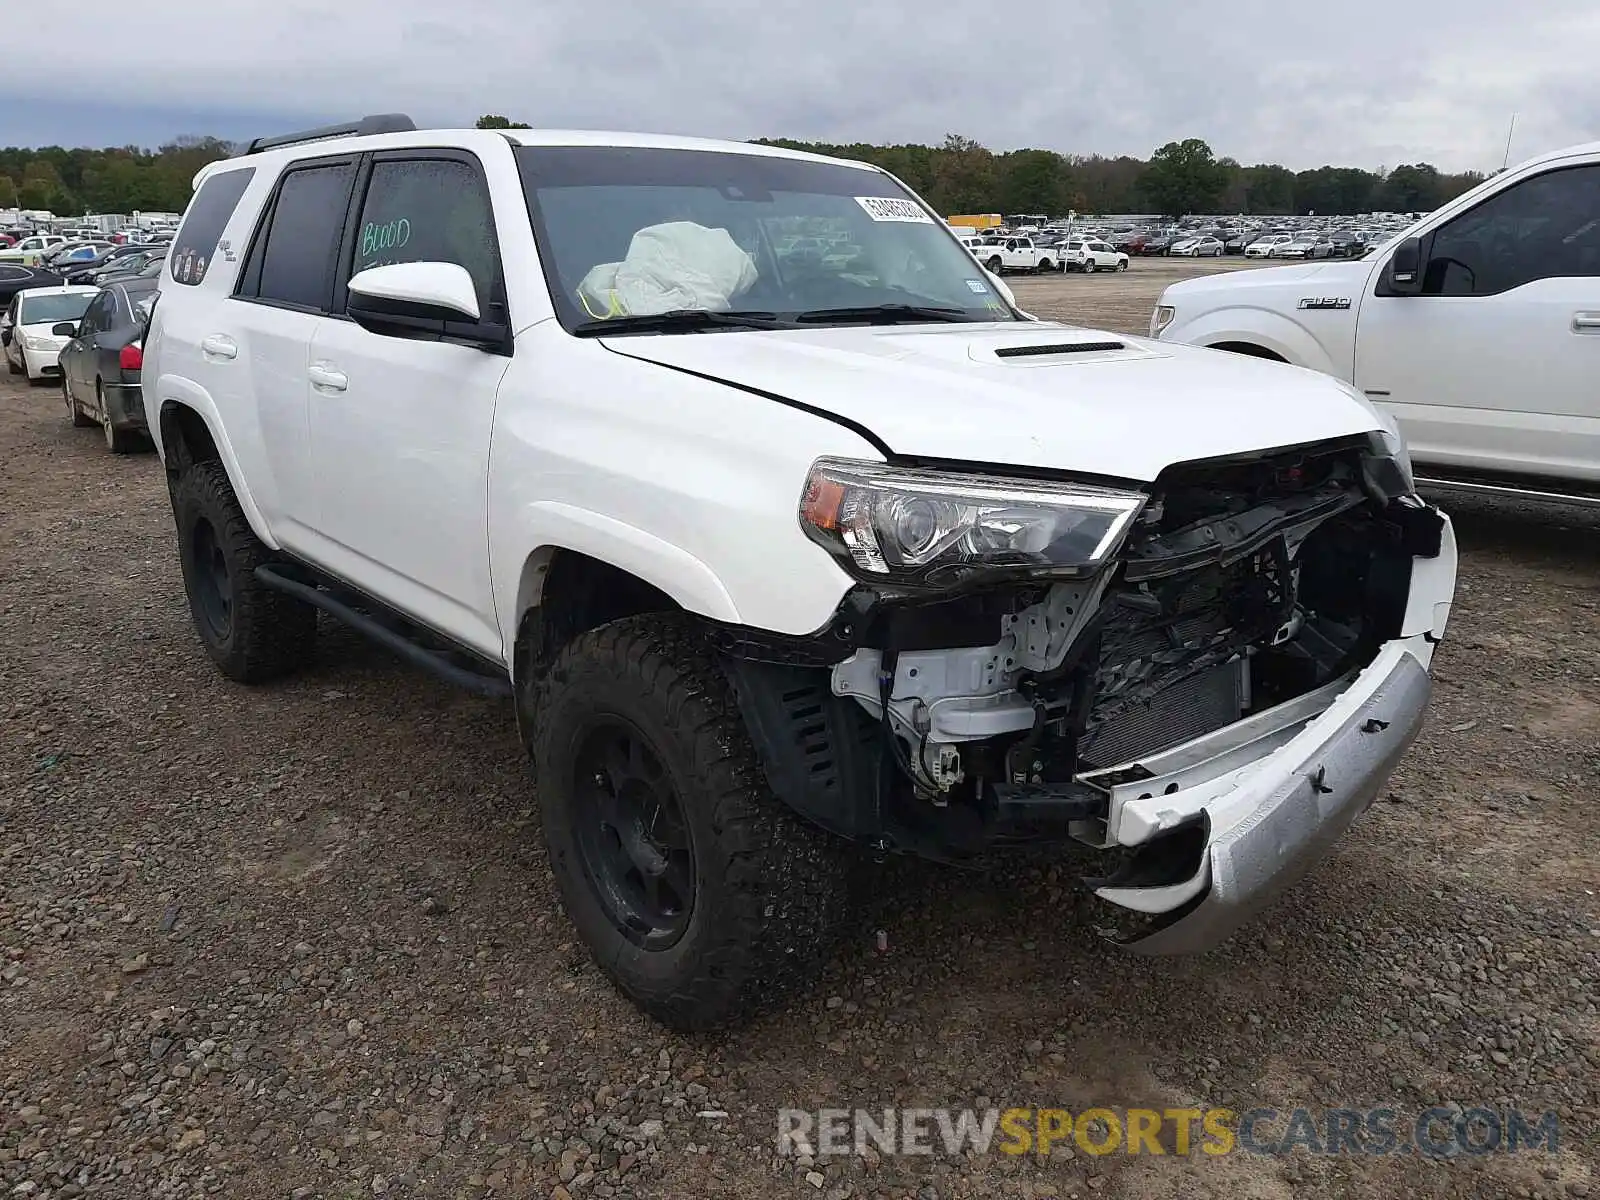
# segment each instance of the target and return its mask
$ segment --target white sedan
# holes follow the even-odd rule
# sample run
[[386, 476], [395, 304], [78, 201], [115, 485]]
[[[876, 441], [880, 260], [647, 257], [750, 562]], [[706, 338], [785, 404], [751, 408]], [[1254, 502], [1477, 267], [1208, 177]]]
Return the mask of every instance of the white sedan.
[[99, 289], [94, 287], [61, 286], [29, 289], [18, 292], [0, 320], [0, 338], [9, 372], [14, 375], [26, 375], [34, 384], [59, 377], [58, 354], [72, 337], [55, 332], [56, 327], [63, 324], [75, 326]]
[[1221, 257], [1224, 252], [1224, 243], [1214, 236], [1194, 236], [1184, 238], [1173, 243], [1167, 253], [1174, 256], [1213, 257]]
[[1102, 241], [1082, 238], [1068, 240], [1059, 247], [1058, 270], [1063, 271], [1070, 269], [1091, 273], [1101, 270], [1127, 270], [1129, 263], [1129, 256]]
[[1249, 258], [1264, 257], [1271, 257], [1273, 249], [1279, 245], [1288, 243], [1294, 240], [1294, 235], [1288, 234], [1271, 234], [1263, 237], [1249, 244], [1245, 250], [1245, 256]]

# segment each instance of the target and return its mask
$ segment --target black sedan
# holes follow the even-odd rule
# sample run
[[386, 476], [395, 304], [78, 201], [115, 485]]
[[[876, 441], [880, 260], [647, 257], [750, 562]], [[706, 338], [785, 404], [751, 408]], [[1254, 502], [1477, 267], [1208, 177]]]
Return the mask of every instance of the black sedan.
[[148, 443], [141, 388], [142, 340], [148, 317], [148, 305], [156, 291], [156, 280], [136, 279], [104, 287], [91, 301], [79, 323], [58, 325], [55, 332], [72, 337], [59, 354], [63, 396], [74, 426], [102, 425], [108, 447], [113, 453], [125, 454]]
[[8, 305], [17, 292], [32, 288], [57, 287], [64, 283], [60, 275], [39, 267], [28, 267], [13, 263], [0, 263], [0, 308]]

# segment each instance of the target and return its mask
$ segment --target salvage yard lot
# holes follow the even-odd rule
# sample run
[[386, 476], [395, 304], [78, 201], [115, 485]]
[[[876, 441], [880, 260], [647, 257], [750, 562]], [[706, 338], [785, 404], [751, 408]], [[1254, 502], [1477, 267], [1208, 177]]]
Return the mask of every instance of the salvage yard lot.
[[[561, 915], [538, 838], [536, 802], [509, 709], [452, 692], [339, 629], [325, 627], [320, 662], [293, 682], [246, 691], [215, 674], [189, 626], [161, 473], [153, 456], [110, 457], [96, 431], [70, 429], [58, 392], [0, 382], [0, 1196], [502, 1196], [1287, 1197], [1292, 1195], [1600, 1197], [1600, 807], [1600, 514], [1482, 501], [1452, 504], [1463, 548], [1460, 587], [1427, 727], [1382, 799], [1293, 896], [1219, 952], [1196, 961], [1134, 959], [1100, 942], [1071, 863], [1012, 864], [980, 878], [902, 862], [888, 867], [875, 913], [813, 994], [737, 1034], [685, 1039], [653, 1026], [605, 984]], [[1406, 1114], [1447, 1103], [1558, 1111], [1561, 1151], [1427, 1162], [1409, 1155], [1362, 1157], [921, 1157], [800, 1163], [774, 1155], [778, 1108], [989, 1106], [1397, 1108]], [[1021, 303], [1038, 314], [1139, 333], [1166, 281], [1233, 265], [1153, 259], [1122, 274], [1014, 279]]]

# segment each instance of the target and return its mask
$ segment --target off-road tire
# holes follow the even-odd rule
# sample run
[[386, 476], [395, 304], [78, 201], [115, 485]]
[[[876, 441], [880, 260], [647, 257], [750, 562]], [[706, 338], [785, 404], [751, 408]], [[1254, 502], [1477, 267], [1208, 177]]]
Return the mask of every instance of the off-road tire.
[[[315, 654], [317, 610], [301, 601], [267, 587], [254, 577], [255, 567], [275, 561], [272, 552], [252, 532], [220, 461], [205, 461], [186, 466], [173, 486], [172, 501], [179, 542], [179, 557], [194, 624], [210, 657], [225, 676], [240, 683], [263, 683], [306, 666]], [[208, 565], [197, 562], [196, 539], [201, 524], [208, 525], [226, 575], [230, 598], [227, 628], [221, 631], [203, 609], [202, 590]]]
[[62, 382], [62, 394], [64, 402], [68, 408], [72, 426], [78, 428], [86, 427], [96, 424], [93, 419], [82, 412], [81, 407], [71, 398], [64, 376]]
[[[849, 844], [803, 823], [771, 793], [725, 678], [716, 666], [710, 646], [687, 617], [657, 614], [628, 618], [580, 635], [565, 647], [533, 689], [529, 732], [546, 846], [567, 914], [605, 975], [644, 1012], [676, 1031], [732, 1027], [810, 985], [826, 963], [856, 907], [857, 858]], [[663, 949], [645, 950], [617, 928], [589, 874], [575, 821], [594, 820], [578, 786], [580, 747], [594, 722], [618, 717], [646, 739], [670, 782], [688, 834], [695, 884], [686, 924], [675, 942]]]

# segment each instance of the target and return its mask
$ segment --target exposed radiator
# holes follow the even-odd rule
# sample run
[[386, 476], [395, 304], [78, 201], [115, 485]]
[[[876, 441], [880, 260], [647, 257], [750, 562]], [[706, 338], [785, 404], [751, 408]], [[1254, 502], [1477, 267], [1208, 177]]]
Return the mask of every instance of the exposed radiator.
[[1114, 766], [1155, 753], [1240, 720], [1244, 702], [1243, 672], [1248, 666], [1238, 661], [1220, 665], [1160, 691], [1149, 703], [1124, 712], [1092, 731], [1080, 748], [1080, 769], [1088, 769]]

